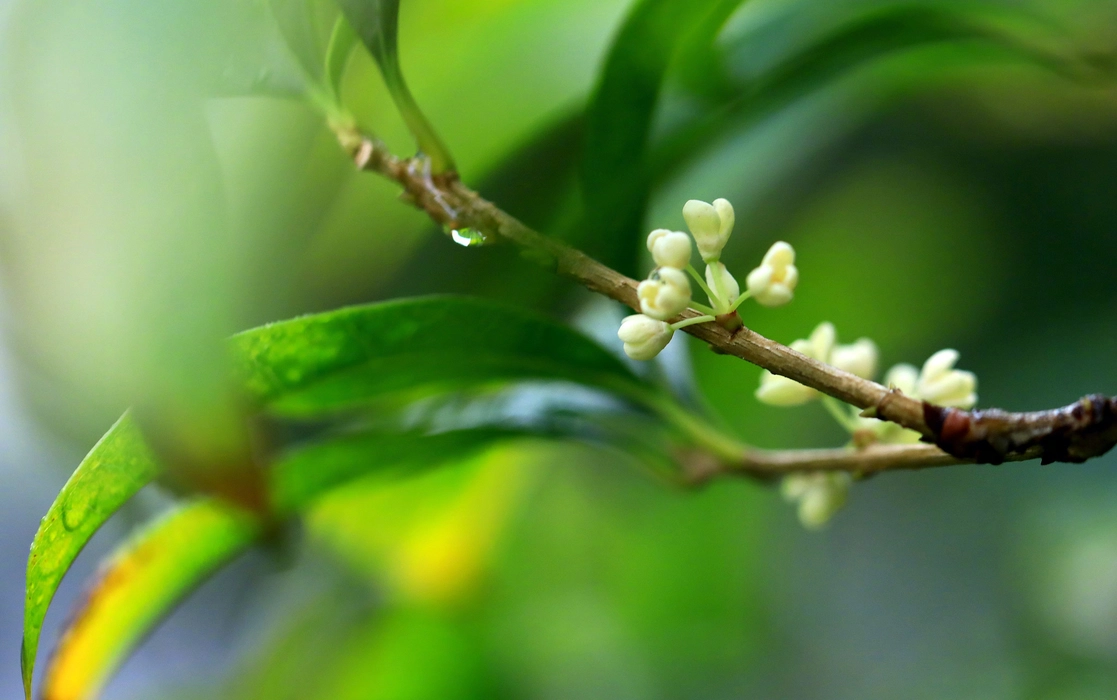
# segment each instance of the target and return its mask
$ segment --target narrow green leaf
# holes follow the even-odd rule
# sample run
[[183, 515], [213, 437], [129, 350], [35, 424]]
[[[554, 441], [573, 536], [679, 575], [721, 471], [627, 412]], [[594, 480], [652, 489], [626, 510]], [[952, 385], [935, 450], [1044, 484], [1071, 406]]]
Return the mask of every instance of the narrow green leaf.
[[401, 115], [415, 139], [421, 152], [430, 158], [432, 175], [454, 170], [455, 166], [449, 151], [417, 104], [403, 76], [398, 53], [398, 22], [399, 0], [338, 0], [338, 4], [354, 30], [376, 61], [386, 84]]
[[[716, 139], [720, 132], [756, 121], [783, 108], [859, 68], [900, 52], [935, 44], [956, 43], [960, 49], [958, 57], [976, 64], [1006, 59], [1022, 61], [1071, 79], [1090, 81], [1098, 76], [1085, 61], [1057, 49], [1061, 41], [1054, 29], [1044, 26], [1034, 17], [1019, 10], [977, 11], [973, 8], [933, 7], [925, 5], [898, 5], [860, 13], [813, 37], [793, 42], [750, 82], [739, 86], [727, 103], [703, 118], [687, 124], [663, 140], [652, 158], [652, 170], [660, 177], [674, 171], [704, 144]], [[751, 43], [772, 44], [772, 38], [752, 35], [742, 38], [740, 49], [745, 51]]]
[[303, 509], [318, 496], [345, 483], [373, 473], [398, 476], [416, 473], [447, 463], [464, 460], [479, 450], [498, 441], [522, 435], [514, 431], [496, 429], [455, 430], [432, 435], [377, 433], [358, 434], [328, 440], [291, 451], [275, 464], [272, 471], [273, 501], [280, 512], [290, 512]]
[[31, 547], [27, 571], [24, 630], [21, 663], [25, 693], [30, 699], [32, 678], [42, 625], [49, 605], [60, 582], [77, 556], [95, 532], [129, 499], [157, 475], [158, 466], [142, 435], [127, 412], [102, 438], [81, 463], [65, 485], [43, 519]]
[[581, 170], [582, 190], [585, 200], [584, 240], [575, 241], [604, 262], [630, 273], [634, 272], [636, 241], [648, 197], [650, 182], [646, 153], [656, 106], [665, 76], [678, 48], [692, 39], [694, 31], [702, 29], [713, 38], [713, 34], [743, 0], [640, 0], [631, 10], [611, 47], [587, 110], [584, 154]]
[[563, 379], [631, 394], [648, 390], [619, 360], [585, 336], [541, 316], [512, 307], [467, 297], [424, 297], [353, 307], [276, 323], [242, 333], [232, 338], [234, 359], [248, 393], [276, 412], [291, 415], [315, 415], [354, 407], [392, 393], [435, 386], [462, 386], [517, 379]]
[[243, 512], [208, 499], [181, 506], [141, 531], [120, 547], [104, 565], [82, 606], [71, 622], [47, 670], [43, 696], [45, 700], [85, 700], [95, 697], [122, 660], [153, 625], [190, 591], [222, 565], [245, 550], [259, 536], [259, 523]]
[[344, 15], [339, 15], [335, 24], [326, 53], [326, 72], [328, 84], [332, 91], [334, 99], [340, 104], [341, 94], [341, 86], [345, 70], [353, 50], [356, 46], [358, 39], [351, 25]]

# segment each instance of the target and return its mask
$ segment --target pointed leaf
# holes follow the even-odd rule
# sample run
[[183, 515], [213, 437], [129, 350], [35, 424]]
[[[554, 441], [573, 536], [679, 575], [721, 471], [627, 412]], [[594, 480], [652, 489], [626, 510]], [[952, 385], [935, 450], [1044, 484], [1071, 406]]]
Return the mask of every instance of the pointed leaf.
[[335, 99], [340, 105], [342, 79], [348, 62], [353, 50], [357, 45], [358, 39], [351, 25], [344, 15], [338, 15], [327, 51], [326, 58], [326, 72], [328, 83]]
[[378, 64], [386, 85], [401, 115], [415, 139], [421, 152], [430, 158], [432, 174], [438, 174], [455, 169], [452, 156], [418, 106], [407, 85], [400, 66], [398, 51], [398, 22], [399, 0], [338, 0], [338, 4], [354, 30]]
[[77, 556], [95, 532], [129, 499], [157, 475], [158, 466], [142, 435], [127, 412], [93, 448], [64, 486], [42, 521], [32, 544], [27, 568], [24, 632], [21, 661], [25, 692], [30, 698], [31, 684], [41, 629], [46, 612], [60, 582]]
[[634, 272], [635, 239], [639, 231], [648, 197], [650, 182], [645, 155], [660, 91], [673, 57], [680, 46], [689, 41], [696, 30], [703, 29], [712, 35], [743, 0], [641, 0], [632, 8], [611, 47], [587, 109], [585, 139], [581, 178], [586, 210], [583, 239], [574, 242], [599, 259], [628, 273]]
[[190, 591], [222, 565], [245, 550], [256, 538], [260, 530], [259, 524], [245, 513], [206, 499], [182, 506], [142, 530], [118, 549], [103, 567], [97, 580], [67, 630], [47, 670], [43, 696], [45, 700], [84, 700], [95, 697], [122, 660], [153, 625]]
[[425, 297], [359, 306], [267, 325], [233, 337], [234, 360], [249, 394], [275, 411], [291, 415], [314, 415], [351, 408], [392, 393], [435, 386], [460, 386], [525, 378], [563, 379], [626, 393], [636, 393], [648, 390], [619, 360], [585, 336], [541, 316], [512, 307], [464, 297]]

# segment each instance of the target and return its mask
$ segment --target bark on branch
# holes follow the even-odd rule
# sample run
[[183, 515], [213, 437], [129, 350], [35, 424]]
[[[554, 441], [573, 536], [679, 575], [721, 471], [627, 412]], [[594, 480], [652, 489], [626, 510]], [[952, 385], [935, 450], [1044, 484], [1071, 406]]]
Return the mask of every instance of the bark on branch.
[[[920, 433], [927, 445], [874, 446], [860, 450], [745, 451], [740, 463], [696, 470], [697, 481], [715, 473], [779, 474], [793, 471], [830, 470], [870, 473], [888, 469], [909, 469], [967, 463], [998, 463], [1038, 458], [1045, 462], [1081, 462], [1108, 452], [1117, 442], [1117, 399], [1093, 394], [1063, 408], [1031, 413], [1012, 413], [996, 409], [967, 411], [930, 404], [813, 359], [744, 327], [729, 330], [713, 321], [689, 326], [682, 330], [709, 344], [716, 352], [733, 355], [864, 410], [865, 415], [892, 422]], [[404, 190], [403, 197], [448, 229], [472, 229], [489, 239], [504, 239], [520, 247], [535, 261], [589, 289], [638, 310], [637, 282], [572, 248], [532, 230], [463, 184], [454, 173], [432, 176], [425, 158], [396, 158], [381, 142], [355, 131], [339, 131], [339, 140], [360, 169], [376, 172], [397, 182]], [[698, 312], [688, 309], [674, 321], [699, 316]]]

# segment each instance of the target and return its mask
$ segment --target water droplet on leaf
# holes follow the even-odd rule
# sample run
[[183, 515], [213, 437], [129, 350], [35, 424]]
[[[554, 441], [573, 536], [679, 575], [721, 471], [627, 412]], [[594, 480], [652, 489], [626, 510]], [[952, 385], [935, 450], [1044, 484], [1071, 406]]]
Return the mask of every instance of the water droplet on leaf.
[[450, 234], [453, 240], [460, 245], [467, 247], [477, 246], [486, 244], [486, 240], [483, 234], [474, 229], [466, 227], [461, 229], [451, 229]]

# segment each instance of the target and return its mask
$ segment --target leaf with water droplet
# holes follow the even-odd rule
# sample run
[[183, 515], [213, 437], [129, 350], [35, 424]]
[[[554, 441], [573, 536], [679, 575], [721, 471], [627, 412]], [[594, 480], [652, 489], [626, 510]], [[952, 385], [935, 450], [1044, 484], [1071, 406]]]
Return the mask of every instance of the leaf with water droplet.
[[30, 699], [32, 677], [42, 624], [50, 602], [60, 582], [77, 556], [95, 532], [131, 497], [154, 478], [158, 471], [155, 459], [131, 417], [126, 413], [102, 438], [81, 463], [65, 485], [41, 522], [32, 544], [28, 561], [25, 606], [24, 636], [21, 652], [21, 665], [26, 696]]
[[103, 564], [98, 577], [66, 631], [45, 675], [43, 697], [52, 699], [85, 700], [95, 696], [122, 659], [162, 616], [191, 590], [225, 563], [246, 549], [256, 538], [260, 530], [259, 523], [246, 513], [212, 500], [200, 500], [180, 506], [139, 532], [123, 545]]

